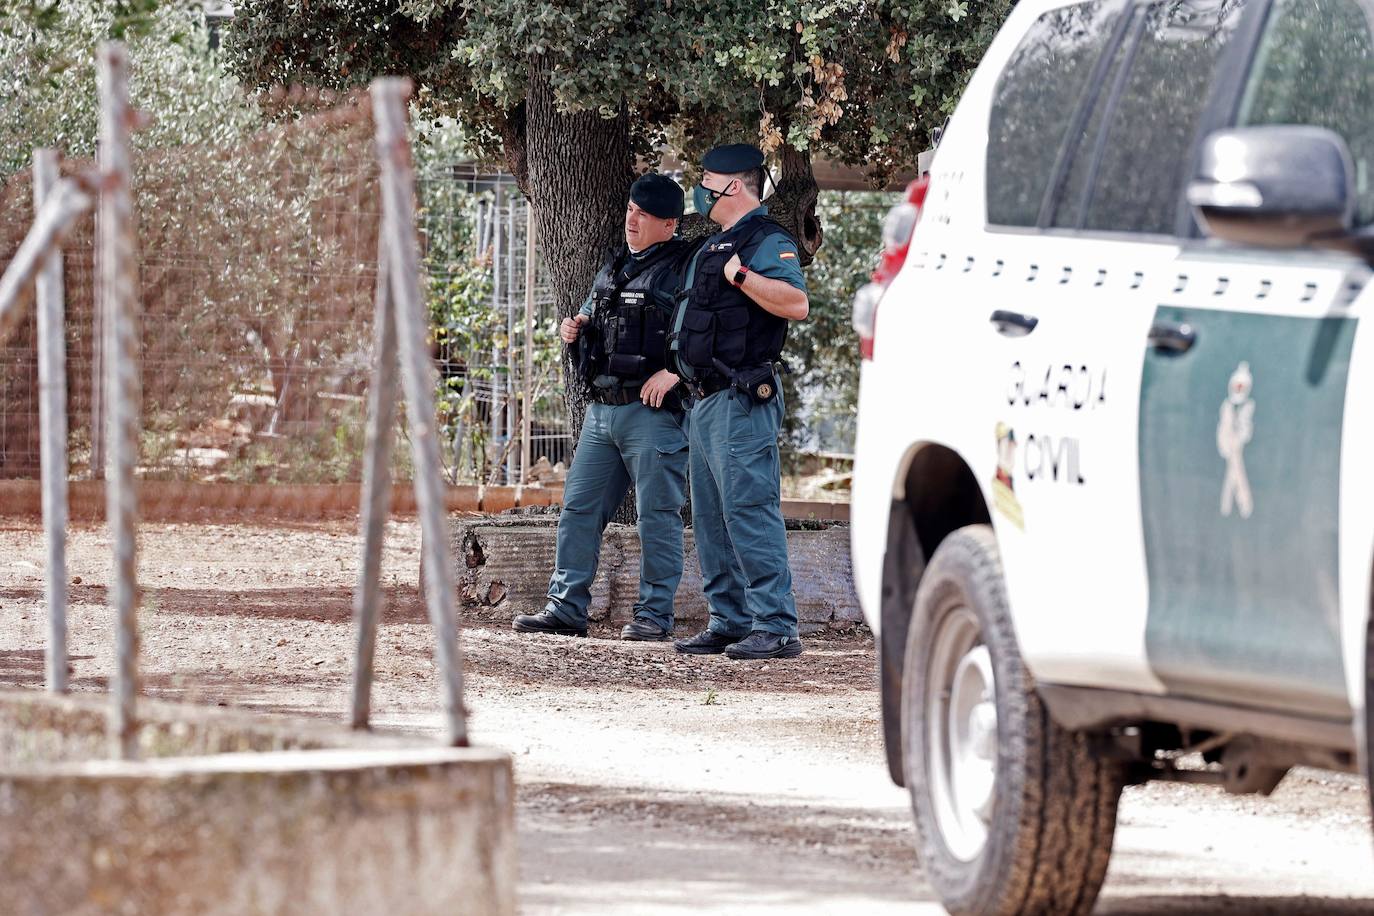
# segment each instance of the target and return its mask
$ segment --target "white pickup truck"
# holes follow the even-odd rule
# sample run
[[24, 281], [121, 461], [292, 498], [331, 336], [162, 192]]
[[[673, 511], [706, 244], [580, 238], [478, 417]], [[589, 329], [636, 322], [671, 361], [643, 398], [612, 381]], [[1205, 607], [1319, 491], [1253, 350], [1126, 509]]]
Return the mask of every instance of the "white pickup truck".
[[864, 348], [852, 512], [853, 565], [863, 610], [880, 643], [885, 738], [892, 777], [910, 789], [925, 874], [951, 913], [1068, 914], [1091, 911], [1108, 864], [1121, 787], [1154, 778], [1220, 783], [1233, 792], [1268, 793], [1295, 764], [1360, 773], [1366, 762], [1374, 538], [1374, 284], [1374, 3], [1369, 0], [1025, 0], [1013, 8], [943, 133], [928, 174], [887, 219], [884, 267], [856, 298], [854, 320]]

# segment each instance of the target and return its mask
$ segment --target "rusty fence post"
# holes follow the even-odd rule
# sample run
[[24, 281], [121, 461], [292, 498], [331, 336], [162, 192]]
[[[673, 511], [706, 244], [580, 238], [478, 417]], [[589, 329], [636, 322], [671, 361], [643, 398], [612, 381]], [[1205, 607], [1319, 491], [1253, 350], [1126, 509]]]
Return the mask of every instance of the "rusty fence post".
[[448, 744], [455, 746], [467, 745], [466, 715], [463, 703], [463, 681], [457, 641], [456, 582], [445, 528], [444, 487], [436, 427], [435, 374], [428, 350], [426, 303], [422, 294], [414, 196], [415, 180], [409, 145], [407, 107], [412, 85], [407, 78], [375, 79], [370, 88], [380, 166], [383, 210], [382, 230], [385, 245], [391, 309], [396, 325], [400, 364], [414, 469], [414, 484], [422, 536], [422, 562], [427, 610], [434, 629]]
[[[56, 245], [47, 256], [36, 278], [36, 294], [40, 412], [42, 511], [46, 543], [45, 600], [48, 616], [48, 637], [46, 651], [46, 681], [48, 691], [64, 694], [67, 690], [66, 608], [67, 604], [66, 526], [68, 517], [65, 322], [62, 253]], [[58, 153], [52, 149], [40, 149], [33, 152], [33, 185], [34, 213], [40, 212], [47, 198], [53, 193], [59, 180]]]
[[102, 44], [98, 61], [102, 187], [99, 210], [100, 230], [99, 246], [103, 317], [110, 349], [105, 352], [109, 417], [106, 448], [110, 470], [107, 485], [107, 520], [114, 548], [112, 600], [116, 623], [116, 664], [112, 686], [110, 733], [116, 754], [128, 760], [137, 755], [136, 699], [138, 654], [137, 521], [135, 474], [139, 446], [140, 370], [139, 312], [135, 232], [131, 186], [130, 139], [134, 116], [128, 101], [127, 51], [120, 42]]
[[374, 322], [374, 368], [371, 376], [360, 510], [360, 526], [362, 541], [360, 569], [354, 595], [355, 654], [350, 723], [353, 728], [368, 728], [377, 629], [380, 611], [380, 588], [382, 549], [390, 500], [392, 440], [395, 417], [397, 375], [396, 328], [390, 290], [385, 225], [384, 221], [379, 236]]

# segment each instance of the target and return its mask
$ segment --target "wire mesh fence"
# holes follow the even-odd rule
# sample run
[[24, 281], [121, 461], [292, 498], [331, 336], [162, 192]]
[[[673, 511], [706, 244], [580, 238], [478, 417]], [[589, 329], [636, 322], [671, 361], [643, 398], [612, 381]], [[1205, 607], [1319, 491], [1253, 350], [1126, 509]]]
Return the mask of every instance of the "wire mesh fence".
[[484, 171], [470, 162], [432, 163], [418, 173], [422, 236], [425, 240], [430, 302], [441, 375], [440, 407], [453, 482], [500, 484], [557, 481], [571, 459], [572, 441], [565, 413], [555, 306], [542, 263], [529, 264], [532, 249], [530, 209], [509, 175]]
[[[375, 157], [366, 105], [349, 103], [245, 135], [236, 144], [197, 144], [134, 151], [143, 364], [138, 476], [145, 479], [246, 483], [340, 483], [360, 480], [380, 211]], [[572, 455], [565, 413], [554, 308], [542, 266], [529, 273], [529, 211], [510, 176], [487, 172], [469, 163], [422, 161], [417, 190], [433, 352], [439, 371], [438, 408], [446, 473], [451, 483], [556, 483]], [[103, 477], [99, 429], [103, 416], [93, 215], [79, 222], [64, 246], [70, 475]], [[0, 479], [39, 476], [38, 384], [35, 322], [31, 311], [0, 345]], [[0, 269], [9, 262], [33, 219], [31, 176], [20, 172], [0, 182]], [[397, 476], [408, 477], [407, 451], [401, 447]], [[68, 160], [63, 172], [86, 170], [91, 163]]]
[[[368, 350], [380, 214], [370, 121], [364, 105], [346, 105], [245, 137], [234, 146], [191, 145], [137, 151], [133, 158], [134, 207], [137, 215], [138, 289], [143, 315], [139, 334], [143, 364], [138, 474], [143, 478], [255, 482], [317, 482], [355, 480], [360, 474], [363, 397], [370, 358]], [[71, 473], [99, 478], [103, 472], [98, 430], [104, 414], [99, 317], [96, 303], [93, 216], [82, 220], [64, 247]], [[0, 475], [11, 478], [38, 475], [36, 360], [32, 314], [5, 344], [0, 390]], [[0, 259], [7, 261], [32, 220], [29, 176], [20, 173], [6, 180], [0, 222]], [[85, 169], [90, 164], [69, 160], [66, 171]]]

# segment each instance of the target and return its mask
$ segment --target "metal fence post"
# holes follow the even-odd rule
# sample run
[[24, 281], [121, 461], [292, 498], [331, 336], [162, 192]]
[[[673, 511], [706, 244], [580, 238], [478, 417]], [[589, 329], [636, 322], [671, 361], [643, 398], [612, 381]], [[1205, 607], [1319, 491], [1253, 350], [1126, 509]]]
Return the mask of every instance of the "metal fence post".
[[537, 229], [533, 205], [526, 201], [526, 249], [525, 272], [523, 371], [521, 406], [521, 441], [520, 477], [517, 483], [518, 491], [528, 482], [532, 457], [531, 428], [533, 382], [534, 308], [536, 241]]
[[427, 318], [420, 283], [419, 247], [415, 226], [414, 175], [407, 132], [407, 106], [412, 84], [405, 78], [375, 79], [370, 88], [380, 164], [387, 260], [414, 467], [414, 483], [422, 532], [422, 552], [427, 610], [436, 635], [436, 649], [446, 722], [446, 740], [453, 746], [467, 745], [466, 717], [462, 694], [463, 683], [456, 634], [456, 585], [445, 522], [442, 470], [436, 429], [435, 376], [426, 341]]
[[[64, 297], [61, 248], [55, 246], [47, 256], [36, 279], [36, 292], [40, 413], [42, 506], [47, 552], [45, 597], [48, 613], [48, 634], [46, 658], [46, 679], [48, 691], [65, 694], [67, 687], [66, 609], [67, 591], [65, 538], [68, 513], [66, 385]], [[34, 213], [39, 212], [59, 180], [58, 153], [50, 149], [38, 149], [33, 152], [33, 185]]]
[[107, 485], [107, 519], [114, 547], [113, 605], [116, 619], [116, 662], [110, 730], [117, 755], [127, 759], [137, 755], [136, 697], [138, 650], [137, 618], [138, 614], [135, 469], [139, 448], [140, 366], [139, 313], [129, 142], [133, 118], [128, 99], [127, 51], [120, 42], [103, 43], [99, 55], [100, 124], [103, 182], [100, 204], [101, 291], [107, 332], [112, 348], [105, 353], [109, 415], [107, 451], [111, 468]]
[[350, 724], [359, 729], [368, 727], [377, 629], [379, 616], [382, 549], [390, 498], [392, 441], [395, 418], [397, 370], [395, 310], [391, 300], [385, 222], [379, 236], [374, 325], [374, 368], [370, 382], [368, 419], [364, 460], [360, 525], [362, 537], [362, 549], [359, 576], [354, 596], [355, 662]]

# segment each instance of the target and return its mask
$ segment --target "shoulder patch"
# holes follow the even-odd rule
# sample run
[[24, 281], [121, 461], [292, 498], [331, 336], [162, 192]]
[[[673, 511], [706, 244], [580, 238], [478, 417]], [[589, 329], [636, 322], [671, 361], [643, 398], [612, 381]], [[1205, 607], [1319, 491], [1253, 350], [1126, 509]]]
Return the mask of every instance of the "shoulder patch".
[[784, 250], [779, 253], [779, 259], [792, 259], [797, 257], [797, 253], [793, 251]]

